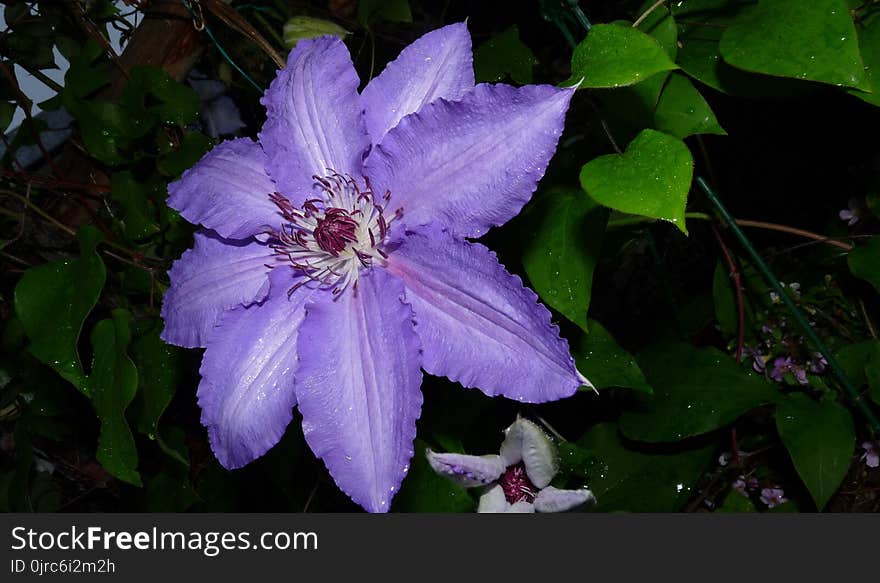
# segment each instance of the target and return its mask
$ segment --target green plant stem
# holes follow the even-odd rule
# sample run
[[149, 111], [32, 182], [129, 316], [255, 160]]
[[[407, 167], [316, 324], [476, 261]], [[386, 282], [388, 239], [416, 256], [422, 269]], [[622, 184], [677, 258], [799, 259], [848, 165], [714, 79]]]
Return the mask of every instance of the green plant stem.
[[806, 336], [816, 349], [823, 355], [832, 371], [846, 392], [865, 417], [873, 433], [880, 432], [880, 422], [869, 405], [864, 400], [838, 363], [830, 350], [815, 332], [804, 315], [781, 285], [779, 281], [732, 217], [718, 196], [702, 177], [698, 176], [695, 180], [716, 210], [722, 221], [731, 231], [738, 240], [756, 266], [763, 277], [774, 290], [789, 311]]

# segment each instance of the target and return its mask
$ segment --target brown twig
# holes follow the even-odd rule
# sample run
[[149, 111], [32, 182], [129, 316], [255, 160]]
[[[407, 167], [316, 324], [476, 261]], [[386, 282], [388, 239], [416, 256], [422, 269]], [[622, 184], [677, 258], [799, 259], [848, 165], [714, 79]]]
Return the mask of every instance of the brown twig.
[[24, 112], [29, 130], [33, 138], [43, 157], [51, 168], [53, 174], [57, 176], [61, 174], [59, 170], [42, 141], [31, 114], [29, 105], [30, 101], [21, 90], [16, 77], [8, 68], [2, 60], [0, 60], [0, 71], [9, 81], [11, 86], [16, 94], [16, 100]]
[[48, 188], [57, 188], [69, 190], [73, 190], [94, 191], [106, 193], [111, 191], [111, 187], [104, 185], [76, 182], [57, 179], [43, 175], [5, 170], [0, 170], [0, 174], [4, 177], [44, 186]]
[[658, 0], [644, 12], [639, 16], [632, 26], [633, 28], [637, 28], [652, 12], [663, 4], [664, 4], [666, 0]]
[[853, 245], [831, 238], [823, 236], [813, 232], [784, 225], [773, 223], [743, 219], [736, 219], [737, 224], [743, 226], [777, 231], [800, 236], [822, 242], [849, 251], [853, 249]]
[[266, 39], [261, 35], [259, 31], [234, 9], [218, 0], [200, 0], [205, 8], [218, 18], [223, 21], [229, 26], [255, 43], [266, 55], [270, 57], [279, 68], [283, 68], [286, 62]]

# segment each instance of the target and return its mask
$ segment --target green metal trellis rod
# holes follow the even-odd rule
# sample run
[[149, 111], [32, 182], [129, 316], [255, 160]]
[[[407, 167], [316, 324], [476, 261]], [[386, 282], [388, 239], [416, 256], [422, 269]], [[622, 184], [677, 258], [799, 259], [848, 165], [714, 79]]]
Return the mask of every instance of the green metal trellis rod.
[[820, 338], [809, 324], [807, 319], [788, 294], [782, 287], [778, 279], [737, 224], [718, 196], [702, 177], [697, 176], [695, 181], [715, 208], [722, 221], [738, 240], [761, 273], [763, 277], [772, 287], [791, 313], [795, 320], [814, 347], [823, 355], [832, 371], [845, 391], [864, 415], [873, 432], [880, 432], [880, 421], [871, 408], [864, 400], [843, 370], [827, 346]]
[[[699, 174], [694, 180], [715, 209], [719, 218], [738, 240], [758, 269], [763, 277], [779, 296], [807, 338], [826, 360], [834, 375], [849, 397], [864, 416], [873, 434], [880, 434], [880, 420], [859, 393], [858, 389], [847, 376], [828, 347], [815, 332], [802, 312], [782, 287], [778, 279], [762, 258], [715, 192]], [[592, 27], [575, 0], [555, 0], [555, 5], [550, 7], [554, 0], [542, 0], [542, 9], [548, 20], [552, 20], [571, 44], [571, 35], [559, 13], [561, 9], [568, 8], [587, 33]]]

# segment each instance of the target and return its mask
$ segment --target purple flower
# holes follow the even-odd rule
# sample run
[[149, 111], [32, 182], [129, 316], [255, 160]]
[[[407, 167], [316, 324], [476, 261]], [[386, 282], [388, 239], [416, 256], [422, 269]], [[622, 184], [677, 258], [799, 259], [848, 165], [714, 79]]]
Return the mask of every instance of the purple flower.
[[732, 485], [733, 489], [740, 493], [742, 495], [748, 497], [747, 486], [746, 482], [743, 476], [739, 476]]
[[850, 198], [848, 202], [848, 208], [844, 209], [839, 212], [839, 218], [844, 221], [846, 221], [849, 226], [852, 226], [858, 223], [863, 213], [863, 207], [858, 199]]
[[821, 353], [815, 352], [810, 362], [810, 372], [814, 374], [820, 374], [824, 373], [828, 365], [828, 363], [824, 356]]
[[786, 502], [787, 500], [784, 496], [784, 491], [780, 488], [765, 488], [761, 490], [760, 497], [760, 501], [770, 508], [773, 508]]
[[463, 454], [426, 452], [429, 463], [436, 473], [447, 477], [465, 487], [487, 487], [479, 499], [478, 513], [507, 513], [564, 512], [595, 500], [593, 493], [584, 488], [576, 490], [562, 490], [549, 485], [558, 470], [557, 451], [551, 439], [531, 421], [519, 417], [506, 431], [499, 455], [476, 456]]
[[785, 373], [792, 370], [793, 364], [791, 357], [779, 357], [774, 360], [773, 367], [770, 373], [770, 377], [777, 382], [781, 382]]
[[225, 84], [219, 81], [200, 78], [190, 78], [188, 82], [199, 96], [201, 103], [201, 120], [205, 133], [215, 139], [221, 136], [233, 134], [246, 127], [241, 118], [240, 112], [231, 97], [225, 94], [226, 90]]
[[864, 461], [866, 466], [870, 468], [875, 468], [880, 467], [880, 449], [878, 447], [876, 442], [863, 442], [861, 447], [865, 450], [860, 459]]
[[785, 373], [792, 373], [799, 384], [804, 385], [808, 384], [805, 368], [795, 363], [791, 357], [779, 357], [774, 360], [773, 368], [770, 373], [770, 377], [777, 382], [782, 382]]
[[524, 402], [545, 402], [569, 396], [588, 382], [576, 369], [567, 344], [536, 295], [503, 268], [489, 248], [467, 241], [514, 217], [530, 197], [555, 150], [573, 90], [544, 86], [474, 85], [470, 36], [463, 22], [431, 32], [412, 44], [358, 95], [359, 82], [346, 46], [335, 36], [300, 41], [262, 99], [268, 115], [257, 142], [242, 138], [221, 143], [169, 188], [169, 204], [190, 221], [206, 228], [195, 235], [195, 245], [173, 265], [162, 311], [165, 341], [185, 347], [205, 347], [198, 397], [213, 452], [226, 468], [238, 468], [261, 456], [282, 437], [296, 404], [302, 416], [304, 437], [343, 491], [369, 511], [386, 511], [409, 468], [421, 404], [422, 371]]

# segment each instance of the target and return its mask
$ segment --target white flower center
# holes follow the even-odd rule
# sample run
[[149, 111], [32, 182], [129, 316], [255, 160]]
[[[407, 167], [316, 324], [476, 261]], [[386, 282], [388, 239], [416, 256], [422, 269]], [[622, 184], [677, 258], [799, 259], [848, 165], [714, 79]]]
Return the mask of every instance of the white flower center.
[[[368, 180], [362, 189], [351, 176], [334, 173], [326, 177], [312, 176], [323, 192], [321, 198], [305, 200], [301, 208], [295, 208], [288, 199], [277, 192], [271, 195], [272, 201], [277, 205], [286, 221], [273, 236], [276, 240], [272, 245], [276, 252], [286, 256], [293, 267], [305, 277], [291, 288], [290, 293], [305, 283], [316, 282], [338, 294], [350, 286], [356, 290], [360, 269], [371, 266], [376, 257], [387, 258], [382, 246], [391, 222], [400, 215], [400, 210], [388, 220], [384, 215], [384, 206], [377, 204]], [[391, 195], [386, 192], [382, 200], [386, 205]]]

